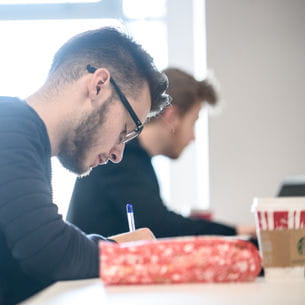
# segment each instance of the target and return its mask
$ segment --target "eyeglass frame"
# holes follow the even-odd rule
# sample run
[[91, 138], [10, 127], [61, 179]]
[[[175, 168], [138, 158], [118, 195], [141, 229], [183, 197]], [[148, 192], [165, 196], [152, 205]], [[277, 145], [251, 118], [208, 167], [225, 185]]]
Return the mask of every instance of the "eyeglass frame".
[[[136, 128], [130, 132], [125, 134], [123, 139], [120, 140], [120, 144], [126, 143], [135, 138], [141, 133], [143, 129], [143, 125], [136, 114], [125, 95], [123, 93], [112, 77], [110, 75], [110, 82], [113, 86], [121, 101], [127, 111], [133, 120], [136, 126]], [[85, 67], [89, 73], [94, 73], [97, 69], [89, 64]]]

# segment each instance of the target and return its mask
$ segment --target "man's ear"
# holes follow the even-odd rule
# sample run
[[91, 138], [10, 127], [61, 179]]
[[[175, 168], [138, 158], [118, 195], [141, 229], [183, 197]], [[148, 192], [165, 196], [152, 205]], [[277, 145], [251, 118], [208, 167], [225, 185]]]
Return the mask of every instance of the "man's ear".
[[170, 130], [174, 130], [176, 127], [178, 123], [179, 117], [179, 115], [175, 106], [171, 105], [167, 107], [166, 108], [162, 114], [161, 116], [161, 120], [164, 125]]
[[91, 78], [88, 85], [89, 97], [90, 95], [91, 100], [95, 100], [99, 94], [104, 93], [104, 89], [109, 89], [110, 87], [110, 71], [104, 68], [98, 68], [91, 76]]

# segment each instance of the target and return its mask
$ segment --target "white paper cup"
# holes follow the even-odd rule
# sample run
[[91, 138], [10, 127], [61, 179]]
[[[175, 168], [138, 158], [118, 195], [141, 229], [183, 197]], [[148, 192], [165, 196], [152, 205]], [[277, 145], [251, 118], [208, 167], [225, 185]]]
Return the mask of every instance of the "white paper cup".
[[294, 279], [305, 280], [305, 197], [278, 197], [276, 198], [255, 198], [252, 206], [252, 210], [255, 214], [257, 233], [260, 251], [262, 256], [266, 280], [279, 280]]

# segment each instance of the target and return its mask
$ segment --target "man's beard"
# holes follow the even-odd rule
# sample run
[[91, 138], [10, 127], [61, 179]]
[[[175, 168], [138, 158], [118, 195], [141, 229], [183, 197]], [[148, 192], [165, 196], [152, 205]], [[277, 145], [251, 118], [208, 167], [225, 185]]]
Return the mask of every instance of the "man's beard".
[[104, 123], [106, 115], [109, 105], [112, 100], [112, 97], [109, 97], [98, 110], [92, 113], [81, 122], [79, 124], [74, 131], [74, 139], [68, 136], [63, 140], [60, 147], [60, 151], [57, 157], [63, 166], [67, 169], [76, 174], [80, 176], [84, 176], [89, 174], [92, 168], [87, 168], [83, 163], [84, 160], [89, 149], [96, 144], [97, 138], [96, 140], [97, 129], [101, 129]]

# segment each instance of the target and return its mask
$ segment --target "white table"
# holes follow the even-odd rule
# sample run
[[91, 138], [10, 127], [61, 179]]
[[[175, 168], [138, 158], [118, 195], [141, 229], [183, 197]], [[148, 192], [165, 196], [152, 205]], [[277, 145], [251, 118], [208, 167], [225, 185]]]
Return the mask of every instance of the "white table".
[[112, 286], [105, 286], [100, 279], [59, 282], [49, 287], [35, 296], [20, 304], [25, 305], [102, 305], [181, 305], [269, 305], [305, 305], [305, 281], [289, 281], [267, 282], [262, 278], [258, 278], [255, 282], [247, 283], [211, 284], [186, 284], [164, 285]]

